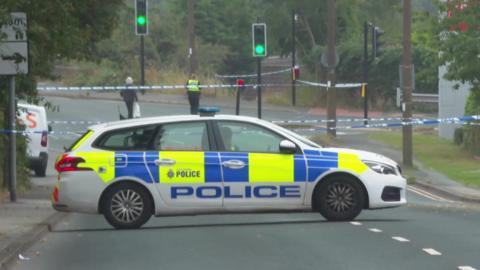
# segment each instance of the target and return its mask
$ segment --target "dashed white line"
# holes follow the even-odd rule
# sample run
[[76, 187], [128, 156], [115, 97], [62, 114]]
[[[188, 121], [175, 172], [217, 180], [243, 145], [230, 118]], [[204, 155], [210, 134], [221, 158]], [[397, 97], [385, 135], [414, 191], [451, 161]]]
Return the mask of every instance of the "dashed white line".
[[382, 232], [382, 230], [375, 228], [370, 228], [369, 231], [373, 232], [378, 233]]
[[476, 270], [476, 269], [470, 266], [459, 266], [458, 269], [461, 270]]
[[355, 226], [360, 226], [363, 224], [360, 222], [356, 222], [354, 221], [349, 223]]
[[434, 249], [430, 248], [423, 248], [425, 249], [421, 249], [430, 255], [435, 256], [439, 256], [443, 254], [439, 252]]
[[392, 239], [393, 239], [400, 242], [410, 242], [410, 240], [402, 237], [397, 236], [393, 236]]

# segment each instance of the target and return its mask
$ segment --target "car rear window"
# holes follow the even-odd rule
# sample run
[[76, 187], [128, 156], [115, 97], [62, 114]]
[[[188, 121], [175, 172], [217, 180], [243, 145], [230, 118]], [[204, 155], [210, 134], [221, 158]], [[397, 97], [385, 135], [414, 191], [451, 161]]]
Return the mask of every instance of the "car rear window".
[[89, 130], [86, 132], [77, 139], [70, 147], [66, 149], [66, 152], [74, 151], [75, 150], [86, 140], [93, 134], [93, 131], [91, 130]]

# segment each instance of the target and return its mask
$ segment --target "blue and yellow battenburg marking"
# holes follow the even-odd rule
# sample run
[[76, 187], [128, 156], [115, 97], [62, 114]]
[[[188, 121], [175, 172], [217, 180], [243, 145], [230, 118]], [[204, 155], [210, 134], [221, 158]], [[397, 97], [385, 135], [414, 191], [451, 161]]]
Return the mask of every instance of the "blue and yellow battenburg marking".
[[[295, 155], [252, 153], [171, 151], [153, 152], [83, 152], [75, 154], [87, 161], [78, 166], [91, 168], [98, 174], [103, 181], [107, 183], [116, 178], [125, 177], [135, 177], [149, 183], [180, 184], [197, 184], [222, 182], [222, 176], [225, 183], [276, 183], [313, 182], [329, 170], [339, 168], [361, 175], [368, 167], [354, 154], [340, 153], [317, 150], [305, 150], [304, 155]], [[228, 160], [238, 160], [246, 165], [242, 168], [232, 169], [221, 165]], [[174, 160], [176, 164], [169, 166], [160, 166], [156, 165], [156, 160]]]

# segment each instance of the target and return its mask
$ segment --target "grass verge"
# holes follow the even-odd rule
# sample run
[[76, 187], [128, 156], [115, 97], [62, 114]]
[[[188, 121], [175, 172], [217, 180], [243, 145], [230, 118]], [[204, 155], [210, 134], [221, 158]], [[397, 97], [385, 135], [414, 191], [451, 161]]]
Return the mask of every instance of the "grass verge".
[[[480, 161], [474, 159], [472, 155], [450, 141], [440, 138], [434, 134], [425, 133], [414, 133], [413, 138], [413, 150], [415, 158], [427, 167], [431, 169], [439, 172], [445, 175], [451, 179], [471, 186], [480, 187]], [[402, 132], [386, 131], [388, 132], [375, 132], [369, 134], [369, 139], [379, 141], [391, 146], [397, 150], [401, 150], [402, 144]]]

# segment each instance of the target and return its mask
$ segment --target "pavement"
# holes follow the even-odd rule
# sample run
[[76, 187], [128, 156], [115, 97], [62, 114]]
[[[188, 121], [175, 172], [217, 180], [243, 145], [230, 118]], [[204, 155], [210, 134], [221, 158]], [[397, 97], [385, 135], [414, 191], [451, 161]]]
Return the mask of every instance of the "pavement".
[[[480, 237], [476, 229], [480, 224], [478, 208], [457, 201], [480, 202], [480, 191], [460, 184], [426, 168], [416, 161], [416, 175], [418, 189], [409, 188], [409, 207], [379, 211], [367, 211], [359, 216], [358, 223], [328, 223], [315, 213], [256, 215], [221, 215], [190, 217], [175, 217], [152, 219], [144, 229], [132, 232], [119, 232], [111, 229], [100, 216], [56, 213], [51, 207], [49, 200], [51, 190], [56, 180], [53, 166], [49, 166], [46, 178], [32, 177], [33, 187], [31, 191], [20, 195], [17, 203], [2, 202], [0, 206], [0, 269], [129, 269], [140, 266], [147, 268], [182, 269], [194, 267], [198, 269], [312, 269], [321, 265], [320, 269], [454, 269], [458, 266], [476, 264], [480, 268], [480, 261], [475, 261]], [[49, 113], [49, 120], [114, 120], [117, 115], [110, 110], [117, 104], [101, 101], [95, 106], [89, 101], [78, 99], [74, 100], [48, 97], [50, 101], [64, 106], [61, 112]], [[402, 154], [381, 143], [370, 141], [357, 132], [338, 136], [338, 143], [343, 146], [376, 152], [400, 161]], [[266, 115], [271, 118], [290, 116], [297, 119], [308, 116], [308, 111], [277, 111], [275, 107], [266, 107]], [[50, 163], [73, 139], [58, 137], [51, 140]], [[432, 247], [441, 247], [441, 253], [451, 256], [432, 261], [423, 255]], [[162, 113], [176, 113], [184, 108], [171, 103], [172, 106], [162, 106]], [[143, 106], [146, 115], [157, 113], [158, 105]], [[77, 112], [86, 106], [96, 109], [88, 112], [93, 115], [82, 115]], [[402, 237], [411, 243], [408, 249], [402, 246]], [[336, 258], [342, 254], [348, 254], [348, 260]], [[139, 247], [136, 252], [131, 253], [131, 247]], [[378, 268], [379, 264], [391, 266]], [[398, 259], [398, 266], [391, 263]], [[74, 125], [69, 129], [79, 129]]]

